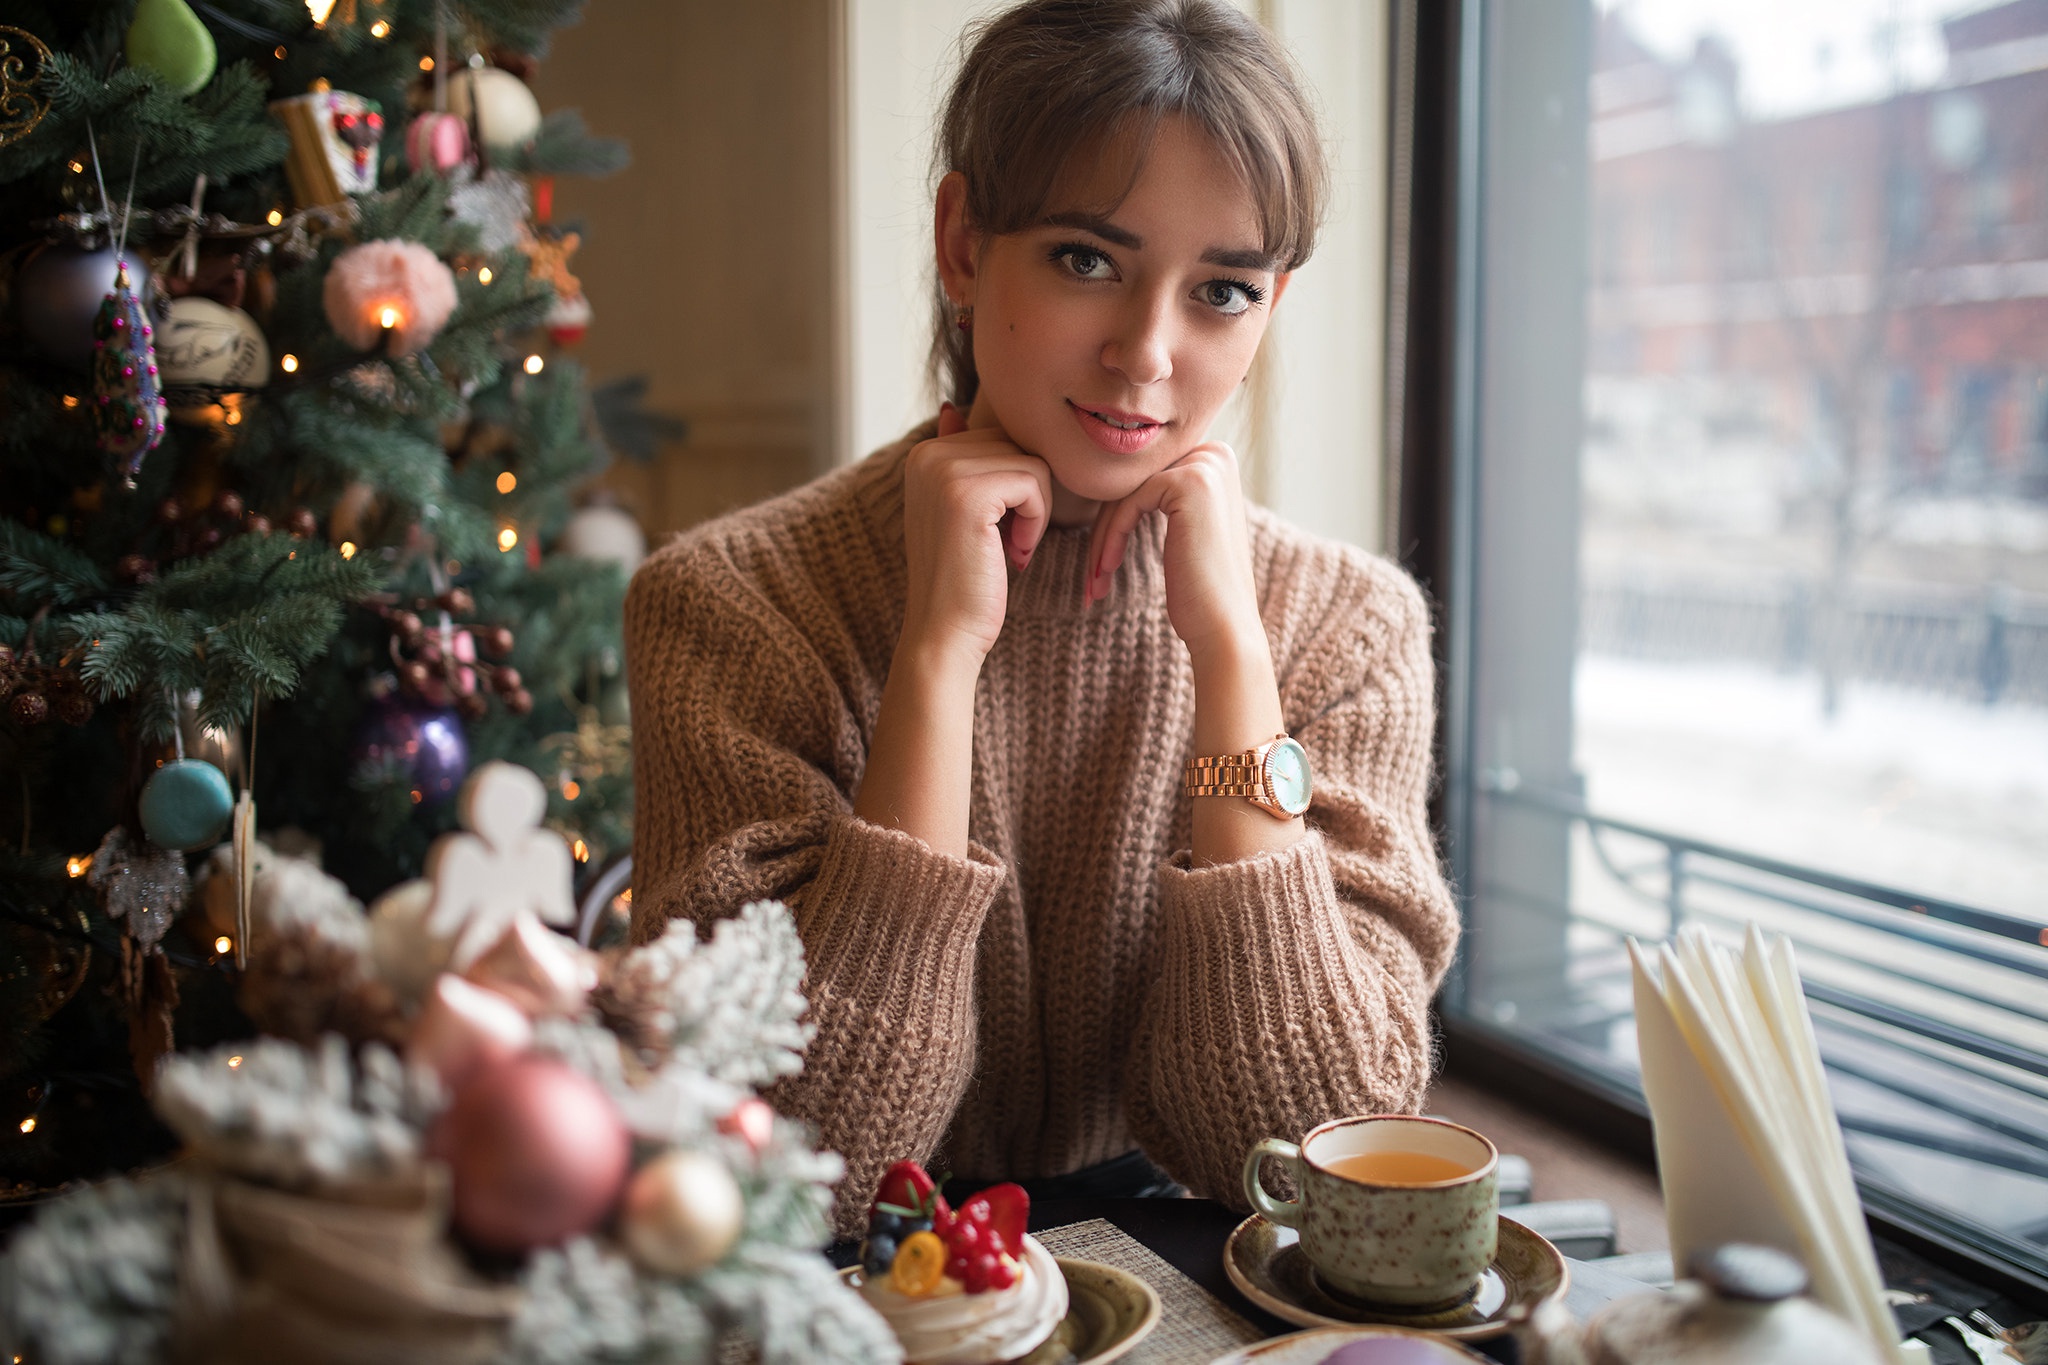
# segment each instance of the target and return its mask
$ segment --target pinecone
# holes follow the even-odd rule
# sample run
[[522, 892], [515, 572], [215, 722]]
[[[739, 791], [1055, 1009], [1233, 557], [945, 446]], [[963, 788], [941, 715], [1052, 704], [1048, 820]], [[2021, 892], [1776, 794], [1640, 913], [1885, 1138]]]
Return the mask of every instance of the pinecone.
[[313, 1044], [323, 1033], [337, 1032], [356, 1045], [375, 1040], [401, 1046], [406, 1036], [405, 1020], [388, 986], [366, 973], [364, 961], [354, 949], [336, 943], [303, 925], [287, 925], [257, 936], [259, 948], [248, 964], [239, 992], [239, 1006], [263, 1032], [303, 1044]]
[[625, 950], [615, 949], [599, 954], [599, 983], [588, 998], [605, 1024], [637, 1059], [650, 1066], [658, 1066], [672, 1050], [676, 1019], [668, 997], [668, 977], [661, 969], [667, 963], [637, 959], [625, 964]]

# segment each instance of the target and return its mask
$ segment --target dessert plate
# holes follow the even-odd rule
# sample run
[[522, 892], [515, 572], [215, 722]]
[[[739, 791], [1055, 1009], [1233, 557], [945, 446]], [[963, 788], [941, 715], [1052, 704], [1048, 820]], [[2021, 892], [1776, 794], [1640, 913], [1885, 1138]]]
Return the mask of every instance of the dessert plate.
[[1428, 1361], [1438, 1365], [1456, 1365], [1460, 1362], [1493, 1365], [1487, 1358], [1431, 1333], [1395, 1326], [1320, 1328], [1296, 1333], [1256, 1343], [1214, 1360], [1209, 1365], [1318, 1365], [1337, 1348], [1353, 1342], [1375, 1340], [1422, 1340], [1428, 1342]]
[[1482, 1275], [1474, 1295], [1461, 1304], [1435, 1312], [1405, 1313], [1390, 1307], [1368, 1306], [1332, 1295], [1321, 1285], [1299, 1244], [1298, 1232], [1253, 1215], [1233, 1230], [1224, 1250], [1225, 1269], [1233, 1284], [1253, 1302], [1284, 1320], [1306, 1327], [1389, 1324], [1458, 1340], [1481, 1340], [1506, 1333], [1510, 1310], [1564, 1295], [1570, 1278], [1562, 1254], [1541, 1235], [1503, 1216], [1499, 1221], [1498, 1248], [1493, 1263]]
[[[1068, 1313], [1045, 1342], [1013, 1365], [1104, 1365], [1126, 1354], [1156, 1327], [1162, 1310], [1156, 1292], [1142, 1279], [1118, 1268], [1086, 1260], [1058, 1257], [1057, 1261], [1069, 1291]], [[857, 1266], [840, 1271], [842, 1279], [857, 1287], [861, 1271]]]

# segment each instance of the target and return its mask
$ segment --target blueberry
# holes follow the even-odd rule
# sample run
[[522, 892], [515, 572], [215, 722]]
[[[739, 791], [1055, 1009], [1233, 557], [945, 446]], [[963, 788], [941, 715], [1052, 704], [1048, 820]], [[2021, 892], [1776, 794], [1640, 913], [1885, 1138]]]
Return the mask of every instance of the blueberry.
[[871, 1215], [869, 1227], [870, 1235], [879, 1234], [892, 1238], [901, 1238], [904, 1234], [905, 1221], [902, 1215], [884, 1211], [878, 1211]]
[[898, 1250], [898, 1239], [892, 1236], [881, 1234], [870, 1235], [864, 1244], [862, 1251], [862, 1264], [865, 1275], [871, 1280], [880, 1280], [888, 1275]]

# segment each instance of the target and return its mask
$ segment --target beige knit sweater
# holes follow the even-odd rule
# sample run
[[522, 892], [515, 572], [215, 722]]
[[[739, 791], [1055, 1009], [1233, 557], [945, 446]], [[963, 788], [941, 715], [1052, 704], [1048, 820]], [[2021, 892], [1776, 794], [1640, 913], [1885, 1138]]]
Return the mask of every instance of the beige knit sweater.
[[1416, 587], [1391, 563], [1250, 512], [1256, 572], [1287, 725], [1316, 767], [1308, 835], [1284, 852], [1197, 870], [1190, 867], [1190, 800], [1180, 792], [1195, 708], [1190, 662], [1165, 613], [1160, 519], [1140, 527], [1106, 601], [1080, 606], [1089, 531], [1053, 529], [1011, 587], [1006, 624], [980, 675], [974, 715], [969, 858], [951, 857], [851, 814], [906, 600], [900, 476], [904, 453], [929, 427], [853, 466], [692, 531], [651, 557], [633, 578], [625, 616], [635, 737], [635, 935], [646, 940], [678, 914], [704, 925], [761, 896], [787, 900], [806, 944], [808, 997], [818, 1032], [802, 1072], [769, 1096], [779, 1110], [809, 1120], [848, 1161], [837, 1224], [854, 1236], [880, 1172], [904, 1156], [968, 1177], [1029, 1177], [1062, 1173], [1139, 1148], [1193, 1191], [1243, 1207], [1239, 1168], [1258, 1137], [1295, 1137], [1333, 1115], [1416, 1109], [1431, 1070], [1426, 1006], [1452, 955], [1458, 925], [1425, 818], [1433, 714], [1428, 614]]

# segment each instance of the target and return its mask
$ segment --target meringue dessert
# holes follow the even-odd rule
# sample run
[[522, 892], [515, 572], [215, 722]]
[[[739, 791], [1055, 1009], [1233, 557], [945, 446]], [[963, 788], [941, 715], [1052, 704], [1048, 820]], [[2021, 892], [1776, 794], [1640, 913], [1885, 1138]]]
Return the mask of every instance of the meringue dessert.
[[990, 1187], [950, 1209], [921, 1165], [898, 1162], [884, 1177], [871, 1213], [857, 1289], [894, 1330], [911, 1365], [995, 1365], [1024, 1358], [1052, 1336], [1068, 1312], [1068, 1285], [1053, 1256], [1025, 1231], [1029, 1196], [1015, 1184]]

